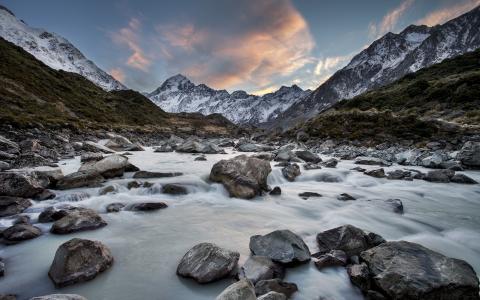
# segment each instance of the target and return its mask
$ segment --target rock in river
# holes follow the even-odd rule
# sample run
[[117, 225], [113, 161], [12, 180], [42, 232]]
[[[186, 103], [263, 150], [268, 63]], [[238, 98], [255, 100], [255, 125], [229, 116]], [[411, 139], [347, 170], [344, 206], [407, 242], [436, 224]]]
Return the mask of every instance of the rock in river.
[[157, 172], [143, 171], [139, 171], [134, 174], [133, 178], [141, 179], [150, 178], [157, 178], [174, 177], [183, 175], [182, 173], [178, 172]]
[[29, 224], [18, 224], [10, 227], [4, 230], [2, 234], [3, 235], [3, 239], [8, 243], [15, 243], [30, 239], [36, 238], [42, 234], [41, 230], [37, 227], [33, 226]]
[[476, 142], [470, 141], [464, 144], [462, 148], [459, 152], [457, 157], [463, 165], [467, 166], [467, 167], [476, 169], [480, 168], [480, 142]]
[[301, 151], [296, 151], [295, 154], [297, 157], [305, 161], [305, 162], [314, 163], [314, 164], [318, 163], [322, 161], [320, 157], [317, 155], [307, 150], [303, 150]]
[[234, 269], [237, 265], [240, 255], [239, 253], [218, 247], [217, 245], [210, 243], [200, 243], [195, 246], [184, 255], [179, 264], [177, 270], [177, 274], [184, 277], [192, 278], [200, 283], [206, 283], [218, 280], [228, 276]]
[[319, 256], [317, 261], [315, 261], [315, 264], [318, 269], [320, 269], [328, 267], [345, 266], [347, 262], [347, 256], [345, 252], [341, 250], [333, 250], [325, 254]]
[[162, 187], [162, 193], [174, 195], [183, 195], [188, 194], [187, 188], [181, 185], [175, 184], [171, 183], [173, 184], [164, 184]]
[[245, 279], [243, 279], [227, 287], [220, 295], [216, 297], [216, 300], [256, 300], [255, 290], [251, 282]]
[[0, 217], [4, 217], [13, 215], [18, 214], [22, 212], [27, 208], [32, 205], [30, 201], [30, 200], [22, 198], [16, 197], [4, 196], [0, 196]]
[[231, 197], [237, 197], [246, 199], [250, 199], [261, 194], [262, 190], [268, 190], [267, 179], [268, 174], [271, 172], [271, 167], [269, 162], [264, 160], [244, 155], [240, 155], [228, 160], [221, 160], [212, 167], [210, 175], [210, 180], [222, 183], [228, 191]]
[[364, 174], [372, 177], [381, 178], [385, 178], [386, 176], [383, 168], [379, 168], [381, 169], [375, 169], [367, 171], [364, 172]]
[[66, 234], [74, 232], [97, 229], [107, 225], [107, 224], [94, 210], [80, 207], [76, 207], [69, 210], [66, 216], [54, 222], [51, 228], [50, 232], [57, 234]]
[[274, 262], [270, 258], [263, 256], [255, 256], [255, 255], [248, 258], [244, 265], [241, 267], [239, 275], [240, 278], [246, 278], [250, 280], [254, 284], [261, 280], [265, 280], [277, 278], [283, 279], [285, 274], [285, 270], [284, 266]]
[[310, 252], [308, 247], [300, 237], [294, 233], [288, 230], [277, 230], [263, 236], [257, 235], [251, 237], [249, 246], [251, 251], [254, 255], [265, 256], [276, 262], [286, 265], [294, 265], [304, 263], [310, 261]]
[[272, 291], [257, 298], [259, 300], [286, 300], [287, 298], [284, 294], [273, 291]]
[[128, 164], [128, 158], [121, 155], [113, 154], [102, 159], [98, 161], [94, 161], [88, 162], [80, 167], [79, 171], [90, 171], [95, 172], [101, 175], [105, 178], [109, 178], [118, 177], [123, 175]]
[[279, 293], [284, 294], [288, 299], [294, 293], [298, 290], [296, 283], [285, 282], [277, 278], [278, 279], [265, 280], [259, 281], [255, 286], [255, 292], [257, 296], [263, 295], [273, 291]]
[[169, 207], [166, 204], [162, 202], [145, 202], [143, 203], [139, 203], [133, 204], [128, 207], [128, 210], [135, 211], [150, 211], [162, 209]]
[[77, 188], [82, 187], [93, 187], [98, 186], [105, 181], [104, 177], [94, 171], [80, 171], [69, 174], [64, 177], [57, 182], [57, 188], [61, 190]]
[[35, 175], [19, 172], [0, 172], [0, 196], [7, 196], [27, 198], [31, 198], [43, 191], [44, 187], [39, 179]]
[[301, 173], [300, 168], [297, 164], [294, 163], [287, 166], [282, 169], [282, 174], [288, 181], [293, 182], [297, 176], [298, 177]]
[[113, 257], [109, 249], [99, 241], [95, 241], [83, 239], [74, 238], [61, 245], [57, 250], [48, 274], [57, 287], [61, 287], [71, 285], [76, 283], [90, 280], [94, 278], [100, 273], [109, 268], [113, 263]]

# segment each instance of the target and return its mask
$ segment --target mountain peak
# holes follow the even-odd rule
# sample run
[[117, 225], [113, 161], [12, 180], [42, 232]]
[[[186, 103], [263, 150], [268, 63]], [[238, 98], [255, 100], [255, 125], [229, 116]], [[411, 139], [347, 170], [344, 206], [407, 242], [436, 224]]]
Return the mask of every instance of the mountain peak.
[[15, 17], [15, 14], [10, 10], [4, 6], [2, 5], [0, 5], [0, 11], [2, 11], [2, 10], [6, 12]]

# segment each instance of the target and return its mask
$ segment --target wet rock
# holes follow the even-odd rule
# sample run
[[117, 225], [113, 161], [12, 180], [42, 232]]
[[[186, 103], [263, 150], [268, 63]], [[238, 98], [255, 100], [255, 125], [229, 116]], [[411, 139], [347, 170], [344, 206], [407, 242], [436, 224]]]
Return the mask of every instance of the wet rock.
[[3, 277], [5, 274], [5, 264], [2, 259], [1, 257], [0, 260], [0, 277]]
[[2, 161], [0, 161], [0, 171], [4, 171], [10, 169], [11, 167], [9, 163]]
[[157, 172], [143, 171], [139, 171], [134, 174], [133, 178], [141, 179], [150, 178], [160, 178], [171, 177], [182, 176], [183, 174], [179, 172]]
[[97, 173], [101, 175], [105, 178], [111, 178], [118, 177], [123, 175], [128, 164], [128, 158], [116, 154], [108, 156], [99, 161], [86, 163], [80, 167], [79, 171], [89, 171]]
[[100, 228], [106, 226], [107, 224], [101, 217], [101, 216], [92, 209], [82, 208], [79, 207], [68, 211], [67, 215], [60, 219], [54, 222], [50, 230], [51, 233], [58, 234], [66, 234], [81, 231], [92, 230]]
[[310, 261], [310, 253], [309, 249], [300, 236], [288, 230], [277, 230], [263, 236], [257, 235], [251, 237], [249, 246], [252, 253], [258, 256], [265, 256], [276, 262], [286, 265], [297, 265]]
[[38, 178], [47, 178], [45, 179], [49, 181], [48, 182], [45, 186], [46, 187], [53, 188], [55, 187], [57, 182], [64, 177], [64, 175], [62, 169], [58, 167], [49, 167], [43, 166], [41, 167], [37, 167], [31, 170], [31, 173]]
[[109, 268], [113, 263], [113, 257], [110, 251], [105, 245], [98, 241], [75, 238], [62, 244], [57, 250], [53, 261], [50, 267], [48, 274], [56, 287], [62, 287], [94, 279], [97, 275]]
[[268, 175], [271, 171], [271, 167], [269, 162], [261, 159], [240, 155], [228, 160], [221, 160], [212, 167], [210, 175], [210, 181], [222, 183], [229, 193], [231, 197], [235, 197], [249, 199], [261, 194], [262, 191], [268, 190], [267, 179]]
[[457, 159], [464, 165], [470, 168], [472, 168], [476, 169], [480, 168], [480, 142], [477, 142], [469, 141], [464, 144], [462, 148], [459, 152], [457, 156]]
[[288, 181], [293, 182], [297, 176], [298, 177], [301, 173], [300, 168], [297, 164], [294, 163], [287, 166], [282, 169], [282, 174]]
[[362, 230], [352, 225], [345, 225], [325, 231], [318, 234], [316, 239], [319, 247], [319, 254], [327, 253], [333, 250], [343, 250], [348, 256], [359, 255], [363, 251], [375, 246], [383, 240], [381, 237], [377, 240], [372, 240], [376, 235], [370, 236]]
[[138, 143], [133, 143], [133, 144], [124, 148], [123, 150], [135, 152], [136, 151], [145, 151], [145, 149]]
[[274, 150], [274, 148], [270, 146], [257, 144], [249, 143], [244, 143], [239, 145], [238, 145], [236, 149], [241, 152], [261, 152], [270, 151]]
[[[107, 133], [108, 138], [109, 139], [100, 141], [104, 146], [114, 150], [117, 151], [137, 151], [131, 149], [136, 149], [137, 145], [133, 144], [130, 140], [123, 136], [117, 134], [111, 133]], [[139, 151], [143, 151], [143, 149], [141, 150], [137, 150]]]
[[14, 215], [21, 213], [27, 208], [32, 205], [30, 201], [30, 200], [22, 198], [16, 197], [4, 196], [0, 196], [0, 217], [4, 217]]
[[38, 194], [34, 196], [34, 200], [41, 201], [53, 199], [56, 197], [56, 194], [53, 192], [49, 190], [46, 189], [44, 190]]
[[314, 192], [303, 192], [299, 194], [298, 194], [302, 199], [306, 200], [311, 197], [322, 197], [322, 195], [318, 193]]
[[94, 171], [90, 170], [91, 171], [80, 171], [69, 174], [64, 177], [58, 181], [56, 187], [61, 190], [71, 189], [83, 187], [96, 187], [105, 181], [105, 178], [101, 175]]
[[316, 267], [320, 270], [327, 267], [332, 267], [345, 266], [347, 263], [347, 256], [345, 252], [341, 250], [333, 250], [325, 254], [319, 256], [317, 261], [316, 259], [315, 263]]
[[154, 148], [154, 152], [158, 153], [162, 153], [173, 152], [174, 150], [174, 149], [171, 145], [167, 144], [164, 144]]
[[284, 294], [273, 291], [272, 291], [257, 298], [259, 300], [286, 300], [287, 298]]
[[31, 221], [29, 216], [27, 215], [20, 215], [22, 216], [18, 216], [13, 223], [13, 225], [22, 224], [31, 224]]
[[2, 136], [0, 136], [0, 151], [2, 151], [11, 154], [18, 154], [20, 149], [18, 144]]
[[319, 164], [306, 163], [304, 166], [304, 169], [307, 170], [311, 170], [322, 169], [322, 166]]
[[275, 155], [274, 161], [283, 162], [288, 162], [295, 158], [296, 157], [294, 153], [292, 151], [288, 150], [282, 150], [284, 151], [279, 151], [276, 156]]
[[105, 146], [89, 141], [85, 141], [87, 142], [82, 143], [82, 148], [84, 151], [91, 152], [100, 152], [104, 153], [109, 154], [115, 153], [115, 151]]
[[269, 161], [272, 161], [274, 157], [275, 156], [271, 153], [266, 152], [264, 153], [260, 153], [252, 155], [252, 157]]
[[199, 142], [192, 140], [190, 140], [176, 147], [176, 151], [178, 152], [189, 153], [201, 153], [210, 154], [225, 153], [223, 149], [212, 143], [207, 143], [203, 144]]
[[193, 247], [184, 255], [179, 264], [177, 270], [177, 274], [184, 277], [192, 278], [200, 283], [206, 283], [218, 280], [228, 276], [234, 269], [237, 265], [240, 255], [239, 253], [218, 247], [217, 245], [209, 243], [200, 243]]
[[398, 242], [387, 242], [362, 253], [361, 257], [368, 267], [370, 274], [369, 274], [378, 290], [393, 299], [479, 299], [479, 281], [473, 269], [469, 264], [462, 260], [450, 258], [415, 243], [400, 241]]
[[281, 195], [281, 188], [277, 186], [275, 187], [271, 190], [269, 194], [275, 196]]
[[143, 203], [137, 203], [129, 206], [128, 209], [128, 210], [135, 211], [150, 211], [162, 209], [169, 207], [166, 204], [162, 202], [145, 202]]
[[196, 161], [207, 161], [207, 158], [203, 155], [197, 157], [193, 160]]
[[127, 163], [127, 164], [124, 171], [127, 172], [134, 172], [141, 171], [139, 170], [141, 169], [136, 166], [130, 163]]
[[99, 152], [88, 152], [81, 155], [81, 161], [82, 163], [94, 161], [99, 161], [103, 159], [103, 154]]
[[40, 223], [45, 223], [54, 222], [64, 217], [68, 214], [68, 211], [64, 210], [56, 210], [56, 209], [52, 207], [48, 207], [43, 211], [39, 214], [38, 221]]
[[137, 181], [131, 181], [127, 183], [127, 187], [130, 191], [130, 189], [139, 188], [141, 187], [141, 183], [140, 183]]
[[356, 157], [354, 162], [355, 164], [366, 165], [387, 166], [391, 166], [392, 165], [391, 163], [379, 158], [371, 157], [366, 157], [360, 156], [362, 157]]
[[37, 237], [42, 234], [41, 230], [37, 227], [33, 226], [29, 224], [16, 224], [4, 230], [2, 234], [4, 241], [9, 244], [12, 243], [17, 243], [26, 240], [32, 239]]
[[364, 174], [372, 177], [379, 178], [385, 178], [386, 176], [383, 168], [379, 168], [381, 169], [375, 169], [367, 171], [364, 172]]
[[438, 153], [433, 153], [433, 154], [427, 157], [422, 159], [420, 165], [427, 168], [441, 168], [443, 161], [444, 163], [445, 158], [441, 155]]
[[115, 193], [117, 192], [117, 188], [115, 186], [111, 185], [103, 187], [99, 191], [99, 195], [105, 195], [111, 193]]
[[394, 180], [400, 180], [408, 178], [411, 178], [412, 176], [410, 171], [405, 171], [397, 169], [398, 170], [391, 171], [387, 173], [387, 179]]
[[356, 200], [356, 198], [346, 193], [343, 193], [337, 196], [337, 198], [338, 200], [343, 201], [347, 201]]
[[183, 195], [188, 194], [188, 192], [187, 188], [181, 185], [175, 184], [171, 183], [173, 184], [164, 184], [162, 187], [162, 193], [174, 195]]
[[338, 162], [339, 161], [333, 158], [331, 158], [327, 160], [322, 163], [323, 166], [329, 168], [335, 168], [337, 166]]
[[297, 157], [307, 162], [311, 163], [316, 164], [322, 161], [320, 157], [317, 155], [307, 150], [302, 150], [304, 151], [296, 151], [295, 154]]
[[227, 287], [215, 300], [256, 300], [255, 290], [251, 282], [247, 280], [243, 279]]
[[352, 283], [363, 291], [365, 292], [369, 290], [370, 288], [369, 267], [364, 263], [360, 264], [350, 265], [347, 268], [347, 272]]
[[257, 296], [265, 295], [272, 291], [283, 294], [288, 298], [290, 298], [292, 294], [299, 290], [295, 283], [285, 282], [277, 278], [278, 279], [263, 280], [256, 283], [255, 288], [255, 292]]
[[30, 300], [88, 300], [84, 297], [79, 295], [73, 294], [50, 294], [52, 295], [48, 295], [31, 298]]
[[432, 182], [441, 183], [446, 183], [450, 182], [451, 178], [455, 175], [455, 171], [449, 170], [432, 170], [434, 171], [429, 171], [424, 178], [424, 180]]
[[352, 168], [351, 170], [357, 171], [358, 172], [362, 172], [362, 173], [366, 171], [366, 169], [362, 168], [357, 166], [357, 167]]
[[466, 184], [477, 184], [478, 182], [471, 178], [463, 174], [455, 174], [455, 175], [451, 177], [450, 181], [455, 183]]
[[117, 203], [111, 203], [106, 206], [106, 212], [109, 213], [116, 212], [120, 212], [125, 206], [125, 204], [116, 202]]
[[286, 162], [280, 162], [274, 165], [276, 167], [285, 167], [290, 165], [290, 162], [284, 161]]
[[31, 198], [44, 190], [44, 188], [41, 183], [36, 176], [24, 173], [18, 172], [0, 172], [0, 196], [7, 196], [27, 198]]
[[240, 278], [246, 278], [250, 280], [254, 284], [258, 282], [258, 281], [271, 279], [278, 278], [282, 279], [285, 274], [285, 268], [281, 265], [272, 261], [270, 258], [263, 256], [250, 256], [245, 263], [241, 268], [239, 275]]
[[401, 214], [403, 214], [404, 210], [403, 204], [401, 200], [399, 199], [388, 199], [384, 201], [386, 202], [385, 203], [392, 208], [393, 212]]

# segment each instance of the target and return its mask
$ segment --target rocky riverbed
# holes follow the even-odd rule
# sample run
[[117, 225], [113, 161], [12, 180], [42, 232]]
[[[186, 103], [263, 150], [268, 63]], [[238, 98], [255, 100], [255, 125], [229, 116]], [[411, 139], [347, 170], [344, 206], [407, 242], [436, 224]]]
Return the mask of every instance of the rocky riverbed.
[[[88, 299], [224, 299], [240, 293], [244, 299], [254, 299], [270, 292], [269, 299], [284, 299], [274, 291], [280, 291], [294, 299], [360, 299], [390, 292], [389, 282], [384, 282], [374, 291], [368, 278], [379, 274], [378, 261], [388, 262], [389, 253], [399, 251], [399, 258], [406, 267], [398, 272], [421, 272], [412, 265], [410, 253], [434, 259], [436, 266], [455, 265], [448, 257], [466, 261], [453, 268], [462, 274], [446, 274], [445, 284], [449, 284], [448, 278], [460, 278], [458, 290], [463, 290], [462, 282], [478, 295], [478, 275], [480, 271], [480, 213], [478, 208], [480, 196], [480, 173], [472, 169], [478, 156], [474, 144], [447, 151], [429, 148], [423, 150], [354, 148], [323, 145], [309, 147], [314, 153], [307, 151], [299, 144], [283, 146], [242, 142], [236, 146], [233, 140], [219, 139], [206, 141], [171, 138], [155, 147], [136, 145], [121, 145], [123, 140], [117, 137], [107, 141], [73, 144], [71, 153], [77, 156], [56, 162], [59, 169], [54, 167], [4, 172], [26, 174], [28, 190], [17, 185], [2, 186], [2, 195], [9, 195], [8, 203], [3, 199], [1, 226], [6, 229], [17, 223], [3, 238], [0, 254], [5, 274], [0, 280], [0, 294], [16, 294], [18, 299], [57, 293], [80, 295]], [[186, 253], [199, 243], [201, 252], [214, 253], [220, 272], [204, 274], [192, 271], [202, 259], [189, 259], [181, 264]], [[80, 249], [85, 249], [89, 265], [82, 270], [83, 277], [72, 276], [67, 261]], [[270, 258], [259, 260], [269, 271], [260, 276], [255, 260], [247, 262], [252, 253]], [[245, 266], [238, 276], [252, 281], [255, 286], [243, 279], [233, 286], [237, 267]], [[23, 155], [12, 144], [3, 148], [12, 155]], [[289, 249], [297, 249], [293, 256], [283, 255]], [[347, 224], [357, 229], [334, 229]], [[283, 282], [264, 280], [283, 276]], [[431, 160], [437, 162], [433, 170], [428, 158], [436, 154]], [[344, 246], [341, 241], [358, 245], [353, 248]], [[61, 259], [56, 253], [68, 253], [67, 258]], [[226, 161], [244, 153], [245, 158]], [[35, 176], [38, 185], [32, 184], [30, 176]], [[7, 183], [10, 177], [0, 174]], [[361, 275], [366, 272], [367, 282]], [[342, 236], [335, 232], [348, 232]]]

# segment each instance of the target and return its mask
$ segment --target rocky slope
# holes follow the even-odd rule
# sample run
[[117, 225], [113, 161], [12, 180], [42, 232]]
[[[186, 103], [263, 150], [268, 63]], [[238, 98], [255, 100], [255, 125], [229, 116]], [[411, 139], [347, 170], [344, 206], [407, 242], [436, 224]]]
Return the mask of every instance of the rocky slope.
[[273, 127], [278, 126], [285, 128], [293, 125], [297, 122], [313, 117], [319, 112], [326, 109], [339, 100], [352, 98], [364, 92], [392, 82], [407, 74], [458, 55], [475, 50], [480, 47], [480, 6], [471, 11], [442, 25], [432, 27], [411, 25], [399, 34], [388, 33], [373, 43], [367, 48], [355, 56], [347, 66], [337, 72], [328, 80], [314, 91], [310, 96], [294, 104], [269, 125]]
[[168, 79], [157, 89], [147, 95], [152, 101], [166, 111], [171, 112], [198, 112], [206, 115], [214, 113], [221, 114], [234, 123], [245, 124], [256, 124], [271, 121], [297, 101], [307, 96], [310, 92], [309, 90], [305, 91], [295, 85], [289, 87], [283, 86], [275, 92], [259, 96], [247, 94], [245, 91], [236, 91], [230, 94], [225, 90], [215, 90], [203, 84], [196, 85], [184, 76], [179, 74]]
[[85, 57], [78, 49], [67, 40], [57, 34], [46, 31], [42, 29], [29, 27], [24, 21], [17, 19], [13, 13], [4, 7], [0, 5], [0, 36], [9, 41], [22, 48], [53, 69], [76, 73], [81, 75], [105, 90], [121, 90], [126, 89], [126, 87]]

